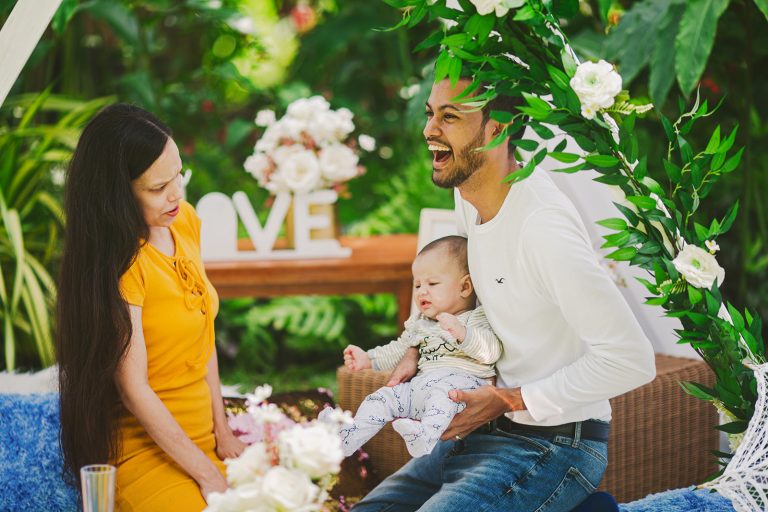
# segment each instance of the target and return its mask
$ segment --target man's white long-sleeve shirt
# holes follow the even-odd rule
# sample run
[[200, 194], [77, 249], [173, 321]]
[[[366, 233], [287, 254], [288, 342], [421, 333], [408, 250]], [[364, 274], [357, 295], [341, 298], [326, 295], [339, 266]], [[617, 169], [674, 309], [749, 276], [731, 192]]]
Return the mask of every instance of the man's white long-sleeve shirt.
[[455, 191], [458, 229], [468, 237], [469, 269], [475, 289], [489, 321], [503, 345], [503, 354], [497, 362], [497, 387], [520, 387], [527, 409], [507, 414], [516, 423], [554, 425], [590, 419], [611, 420], [609, 399], [650, 381], [655, 376], [654, 353], [651, 345], [621, 294], [600, 263], [575, 207], [544, 172], [535, 172], [532, 176], [512, 186], [498, 214], [487, 223], [479, 224], [477, 211]]

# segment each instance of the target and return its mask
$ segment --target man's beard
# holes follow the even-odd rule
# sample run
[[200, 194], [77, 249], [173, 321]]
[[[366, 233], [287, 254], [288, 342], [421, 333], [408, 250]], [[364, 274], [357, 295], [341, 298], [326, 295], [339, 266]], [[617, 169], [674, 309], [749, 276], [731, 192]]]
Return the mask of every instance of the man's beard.
[[453, 154], [453, 169], [448, 173], [448, 169], [444, 169], [438, 173], [433, 170], [432, 180], [435, 185], [442, 188], [454, 188], [459, 186], [465, 182], [474, 172], [484, 164], [486, 156], [483, 151], [476, 151], [476, 149], [484, 146], [483, 140], [484, 136], [484, 131], [482, 126], [478, 132], [475, 138], [466, 145], [461, 151], [459, 155]]

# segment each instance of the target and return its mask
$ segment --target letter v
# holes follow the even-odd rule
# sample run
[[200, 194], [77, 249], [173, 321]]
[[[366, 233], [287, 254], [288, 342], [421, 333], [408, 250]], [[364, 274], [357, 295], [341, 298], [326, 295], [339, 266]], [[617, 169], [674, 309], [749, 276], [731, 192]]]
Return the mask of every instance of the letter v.
[[233, 202], [240, 218], [247, 232], [253, 243], [257, 253], [266, 253], [271, 252], [279, 233], [280, 228], [287, 214], [291, 201], [291, 197], [289, 193], [280, 193], [276, 196], [265, 225], [263, 229], [246, 194], [241, 191], [233, 193]]

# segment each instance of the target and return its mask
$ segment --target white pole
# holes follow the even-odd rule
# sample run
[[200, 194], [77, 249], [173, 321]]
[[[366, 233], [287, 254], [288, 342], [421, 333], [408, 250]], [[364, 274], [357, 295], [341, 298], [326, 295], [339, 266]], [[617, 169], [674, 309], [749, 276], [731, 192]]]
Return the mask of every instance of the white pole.
[[0, 32], [0, 107], [5, 99], [60, 4], [62, 0], [19, 0]]

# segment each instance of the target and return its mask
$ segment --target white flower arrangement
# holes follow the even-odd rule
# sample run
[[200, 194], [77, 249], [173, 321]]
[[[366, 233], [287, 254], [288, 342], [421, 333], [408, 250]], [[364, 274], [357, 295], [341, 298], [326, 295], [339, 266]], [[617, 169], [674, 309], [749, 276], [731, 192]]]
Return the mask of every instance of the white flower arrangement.
[[[332, 110], [328, 102], [321, 95], [296, 100], [288, 106], [286, 114], [278, 121], [273, 110], [262, 110], [256, 115], [255, 124], [266, 129], [255, 146], [254, 153], [244, 162], [244, 167], [261, 185], [273, 194], [282, 192], [305, 193], [321, 189], [338, 188], [344, 183], [364, 172], [364, 168], [359, 165], [358, 144], [351, 135], [355, 128], [352, 112], [345, 108]], [[374, 151], [376, 140], [366, 135], [359, 135], [359, 147], [366, 151]]]
[[612, 64], [600, 59], [597, 63], [588, 61], [579, 64], [574, 75], [569, 82], [581, 103], [581, 114], [587, 119], [593, 119], [598, 111], [612, 106], [622, 89], [622, 77], [617, 73]]
[[328, 492], [340, 470], [344, 457], [338, 432], [341, 423], [348, 421], [348, 415], [339, 410], [322, 422], [316, 420], [305, 423], [296, 423], [291, 420], [274, 405], [264, 401], [271, 395], [271, 386], [261, 386], [247, 397], [247, 412], [230, 418], [230, 424], [237, 430], [246, 433], [239, 438], [253, 443], [238, 457], [225, 460], [229, 489], [223, 493], [212, 493], [208, 498], [207, 512], [281, 512], [288, 511], [311, 512], [321, 510], [323, 504], [328, 498]]

